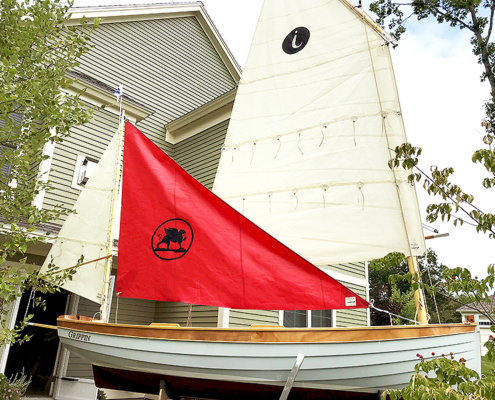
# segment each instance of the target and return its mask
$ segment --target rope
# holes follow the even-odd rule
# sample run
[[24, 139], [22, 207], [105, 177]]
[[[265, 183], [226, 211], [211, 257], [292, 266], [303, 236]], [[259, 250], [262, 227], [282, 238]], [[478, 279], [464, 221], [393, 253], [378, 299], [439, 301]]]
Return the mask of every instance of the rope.
[[192, 325], [192, 304], [189, 304], [188, 307], [188, 317], [186, 327], [191, 327]]
[[323, 126], [322, 127], [321, 131], [322, 135], [322, 139], [319, 145], [320, 148], [321, 146], [322, 145], [325, 138], [324, 131], [325, 128], [326, 130], [327, 126], [325, 125]]
[[118, 316], [119, 304], [120, 294], [123, 292], [118, 292], [116, 293], [117, 297], [116, 307], [115, 320], [115, 324], [119, 323], [118, 322]]
[[298, 134], [298, 138], [297, 147], [301, 153], [301, 155], [304, 155], [302, 150], [299, 145], [301, 137], [301, 131], [299, 131]]
[[[436, 300], [435, 292], [433, 292], [433, 298], [437, 314], [438, 322], [440, 324], [441, 324], [439, 311], [438, 308]], [[430, 272], [430, 268], [428, 266], [427, 270], [429, 278], [430, 284], [430, 286], [433, 286]]]
[[257, 143], [258, 142], [254, 141], [252, 147], [252, 157], [250, 162], [250, 166], [252, 164], [254, 157], [254, 150], [255, 146]]
[[369, 304], [370, 304], [370, 308], [372, 308], [380, 312], [385, 312], [383, 313], [389, 314], [391, 323], [391, 325], [393, 325], [392, 320], [392, 316], [411, 322], [415, 324], [420, 324], [419, 321], [415, 320], [412, 320], [407, 318], [393, 313], [387, 310], [383, 310], [378, 308], [374, 306], [374, 300], [371, 300]]
[[281, 141], [279, 136], [277, 139], [279, 143], [279, 147], [275, 155], [274, 159], [276, 159], [277, 156], [280, 150], [281, 146]]
[[29, 309], [29, 306], [32, 301], [33, 305], [33, 309], [35, 306], [35, 293], [33, 289], [31, 289], [31, 291], [26, 308], [25, 314], [24, 316], [24, 320], [27, 318]]

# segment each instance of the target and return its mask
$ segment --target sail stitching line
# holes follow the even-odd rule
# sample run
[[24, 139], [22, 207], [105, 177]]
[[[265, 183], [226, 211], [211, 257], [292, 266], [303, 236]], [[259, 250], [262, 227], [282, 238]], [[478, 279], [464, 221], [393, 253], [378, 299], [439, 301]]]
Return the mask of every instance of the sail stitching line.
[[76, 243], [92, 245], [100, 247], [102, 246], [106, 246], [107, 243], [95, 242], [83, 240], [72, 238], [62, 236], [58, 236], [59, 239], [70, 241]]
[[93, 190], [97, 191], [112, 192], [112, 189], [110, 188], [101, 187], [91, 186], [87, 186], [83, 189], [86, 190]]
[[364, 53], [367, 51], [365, 50], [361, 51], [355, 51], [349, 54], [330, 60], [326, 60], [304, 68], [300, 68], [289, 71], [282, 73], [267, 76], [256, 79], [249, 80], [241, 80], [240, 84], [245, 85], [259, 82], [267, 80], [278, 77], [290, 75], [309, 70], [322, 66], [326, 64], [335, 63], [335, 61], [347, 58], [360, 53]]

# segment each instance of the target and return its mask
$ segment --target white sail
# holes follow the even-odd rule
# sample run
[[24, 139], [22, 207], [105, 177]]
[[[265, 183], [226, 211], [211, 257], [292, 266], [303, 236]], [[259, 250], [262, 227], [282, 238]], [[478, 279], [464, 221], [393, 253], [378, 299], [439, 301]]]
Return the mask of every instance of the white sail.
[[397, 251], [410, 255], [421, 255], [426, 250], [415, 189], [407, 181], [408, 171], [389, 170], [388, 162], [393, 156], [392, 148], [406, 141], [388, 42], [355, 8], [344, 0], [314, 0], [309, 3], [296, 0], [266, 0], [259, 21], [237, 95], [213, 190], [228, 203], [285, 244], [316, 265], [369, 260]]
[[[81, 192], [74, 206], [75, 213], [68, 216], [42, 267], [41, 272], [46, 272], [51, 261], [56, 267], [56, 271], [75, 266], [82, 254], [86, 262], [107, 256], [113, 192], [116, 173], [117, 161], [118, 131], [106, 149], [87, 183]], [[66, 282], [62, 287], [67, 290], [93, 301], [101, 304], [104, 287], [104, 279], [106, 258], [77, 268], [72, 280]]]

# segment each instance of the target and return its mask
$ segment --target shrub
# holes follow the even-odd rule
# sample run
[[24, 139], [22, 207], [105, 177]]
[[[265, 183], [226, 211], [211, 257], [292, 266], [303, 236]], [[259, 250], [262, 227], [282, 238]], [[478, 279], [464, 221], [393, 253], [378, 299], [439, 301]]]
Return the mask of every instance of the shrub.
[[9, 379], [4, 375], [0, 373], [0, 398], [3, 400], [20, 400], [26, 391], [28, 387], [31, 382], [31, 378], [29, 378], [23, 373], [21, 373], [19, 378], [17, 374]]

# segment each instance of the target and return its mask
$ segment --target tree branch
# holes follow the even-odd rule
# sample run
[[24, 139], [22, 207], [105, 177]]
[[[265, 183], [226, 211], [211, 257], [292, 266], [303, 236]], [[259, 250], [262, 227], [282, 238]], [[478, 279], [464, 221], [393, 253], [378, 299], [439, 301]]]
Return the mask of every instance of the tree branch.
[[[458, 205], [459, 209], [465, 213], [470, 219], [477, 223], [477, 225], [480, 225], [480, 222], [471, 216], [469, 212], [466, 210], [460, 205], [449, 195], [431, 178], [423, 171], [417, 166], [414, 167], [426, 178], [424, 179], [426, 179], [434, 185], [442, 192], [444, 196], [450, 200]], [[468, 204], [472, 207], [479, 212], [484, 215], [484, 212], [472, 204], [473, 203], [465, 202]], [[487, 228], [488, 231], [494, 234], [495, 234], [495, 231], [491, 228]]]
[[491, 11], [489, 23], [489, 28], [486, 39], [485, 40], [485, 45], [488, 44], [492, 32], [493, 20], [493, 19], [495, 11], [495, 2], [494, 2], [491, 7]]
[[[480, 49], [481, 53], [481, 59], [483, 64], [485, 68], [485, 72], [491, 87], [491, 91], [492, 97], [495, 97], [495, 77], [492, 70], [492, 66], [491, 66], [488, 52], [487, 45], [483, 39], [481, 30], [479, 28], [479, 22], [476, 13], [475, 7], [471, 5], [469, 8], [471, 14], [473, 25], [473, 31], [479, 44]], [[493, 17], [493, 8], [491, 14]]]

